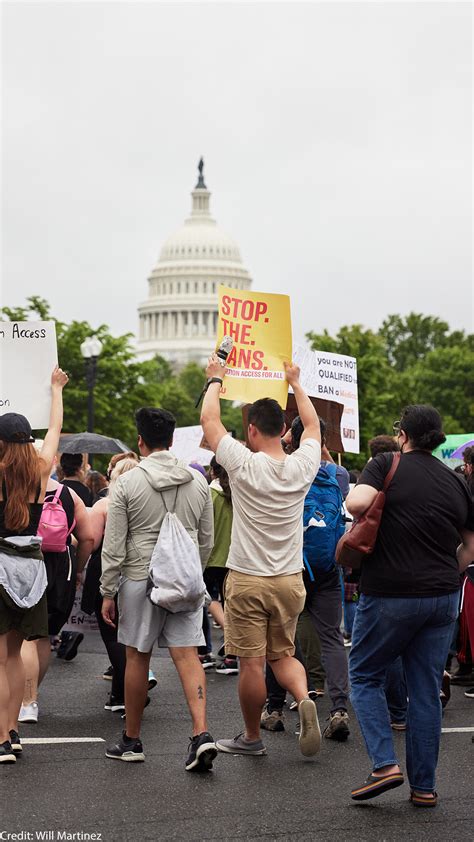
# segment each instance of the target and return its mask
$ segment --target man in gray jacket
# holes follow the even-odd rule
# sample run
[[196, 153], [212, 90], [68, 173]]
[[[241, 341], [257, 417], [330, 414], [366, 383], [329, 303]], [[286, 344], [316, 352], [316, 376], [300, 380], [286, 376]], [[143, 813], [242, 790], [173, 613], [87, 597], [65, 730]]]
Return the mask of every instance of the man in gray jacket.
[[139, 466], [119, 477], [110, 500], [102, 554], [101, 592], [104, 597], [102, 611], [105, 622], [115, 626], [115, 596], [118, 592], [119, 625], [118, 640], [126, 646], [127, 659], [125, 679], [126, 730], [117, 744], [107, 749], [106, 757], [130, 761], [143, 761], [145, 757], [140, 739], [140, 727], [147, 694], [149, 662], [154, 643], [168, 648], [180, 678], [193, 721], [193, 737], [186, 763], [187, 771], [202, 771], [210, 768], [217, 753], [213, 739], [207, 730], [205, 676], [196, 648], [204, 643], [202, 628], [202, 610], [171, 613], [151, 602], [147, 596], [147, 581], [151, 556], [167, 511], [174, 511], [199, 550], [201, 561], [204, 567], [213, 547], [213, 507], [208, 484], [201, 474], [182, 463], [170, 452], [175, 426], [174, 416], [165, 410], [142, 408], [136, 414], [139, 450], [143, 458]]

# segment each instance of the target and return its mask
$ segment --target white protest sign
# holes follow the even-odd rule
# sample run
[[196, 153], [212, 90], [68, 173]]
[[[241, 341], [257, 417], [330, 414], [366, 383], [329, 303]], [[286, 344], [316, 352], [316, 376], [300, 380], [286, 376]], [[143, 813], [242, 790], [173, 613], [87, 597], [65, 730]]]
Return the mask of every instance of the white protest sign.
[[357, 372], [357, 360], [353, 357], [327, 352], [313, 351], [303, 346], [295, 345], [293, 349], [293, 360], [301, 369], [300, 382], [309, 396], [340, 403], [344, 406], [341, 422], [341, 437], [345, 452], [354, 453], [359, 453], [359, 424], [358, 401]]
[[11, 412], [19, 413], [27, 417], [33, 429], [48, 428], [51, 402], [51, 374], [57, 363], [57, 342], [54, 322], [6, 322], [0, 322], [0, 414]]
[[173, 440], [173, 444], [170, 449], [173, 454], [188, 465], [192, 462], [196, 462], [204, 467], [209, 465], [213, 455], [211, 451], [201, 448], [200, 445], [204, 435], [202, 427], [199, 425], [194, 426], [184, 427], [175, 429]]

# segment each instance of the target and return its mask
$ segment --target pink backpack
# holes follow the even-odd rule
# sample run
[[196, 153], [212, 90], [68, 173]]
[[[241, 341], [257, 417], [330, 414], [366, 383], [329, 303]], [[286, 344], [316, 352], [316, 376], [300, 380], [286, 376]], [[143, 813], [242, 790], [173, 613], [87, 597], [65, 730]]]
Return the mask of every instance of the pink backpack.
[[75, 519], [69, 529], [67, 515], [60, 499], [60, 495], [64, 486], [60, 484], [52, 500], [44, 502], [41, 516], [37, 532], [38, 536], [42, 537], [42, 552], [65, 552], [67, 547], [67, 539], [74, 528], [76, 522]]

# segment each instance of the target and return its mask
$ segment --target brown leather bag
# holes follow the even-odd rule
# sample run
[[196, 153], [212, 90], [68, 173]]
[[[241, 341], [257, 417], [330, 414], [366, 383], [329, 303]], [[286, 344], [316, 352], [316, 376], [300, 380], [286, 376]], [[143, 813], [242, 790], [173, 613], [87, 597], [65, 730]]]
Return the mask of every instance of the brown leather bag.
[[343, 535], [338, 542], [336, 549], [336, 562], [342, 566], [358, 570], [364, 558], [373, 552], [375, 545], [385, 503], [387, 489], [399, 465], [401, 453], [397, 452], [393, 457], [392, 464], [386, 476], [382, 490], [378, 492], [373, 502], [363, 514], [353, 524], [350, 530]]

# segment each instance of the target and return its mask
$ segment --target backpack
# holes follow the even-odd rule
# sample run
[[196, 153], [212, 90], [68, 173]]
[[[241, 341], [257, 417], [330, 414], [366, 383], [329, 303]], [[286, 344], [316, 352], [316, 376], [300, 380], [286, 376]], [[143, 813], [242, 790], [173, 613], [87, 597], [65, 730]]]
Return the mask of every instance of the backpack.
[[67, 540], [76, 523], [75, 518], [70, 528], [68, 524], [67, 514], [62, 504], [60, 496], [64, 486], [59, 484], [52, 500], [45, 500], [43, 506], [38, 528], [37, 533], [42, 539], [42, 543], [41, 547], [43, 552], [57, 552], [62, 553], [66, 551], [67, 547]]
[[[203, 578], [202, 568], [198, 549], [176, 514], [167, 509], [163, 496], [161, 494], [164, 506], [167, 510], [150, 560], [147, 594], [152, 603], [173, 613], [198, 610], [204, 605], [206, 589]], [[177, 489], [174, 507], [176, 507]]]
[[331, 571], [335, 566], [335, 557], [336, 547], [339, 539], [344, 533], [346, 528], [342, 494], [336, 478], [336, 464], [328, 463], [319, 469], [318, 473], [310, 488], [304, 502], [303, 525], [303, 553], [304, 563], [311, 581], [314, 581], [314, 572], [323, 573]]

